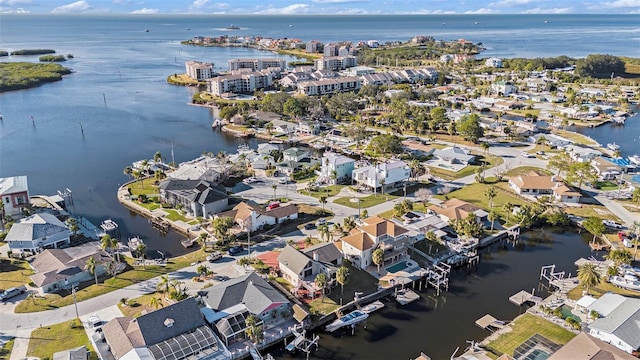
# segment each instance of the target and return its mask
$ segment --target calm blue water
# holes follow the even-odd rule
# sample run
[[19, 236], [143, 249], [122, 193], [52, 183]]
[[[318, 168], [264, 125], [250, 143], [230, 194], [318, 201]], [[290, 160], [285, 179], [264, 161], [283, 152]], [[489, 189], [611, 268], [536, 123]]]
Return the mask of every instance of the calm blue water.
[[[28, 175], [31, 194], [52, 194], [67, 187], [73, 189], [75, 204], [70, 210], [95, 222], [111, 217], [120, 223], [125, 236], [142, 235], [152, 257], [159, 248], [169, 256], [184, 253], [177, 235], [160, 236], [140, 217], [131, 214], [117, 203], [116, 188], [128, 178], [121, 171], [133, 161], [151, 157], [159, 150], [169, 159], [173, 143], [176, 162], [190, 160], [205, 151], [235, 151], [238, 140], [211, 131], [212, 114], [209, 109], [188, 106], [193, 89], [167, 85], [165, 79], [170, 74], [184, 72], [184, 61], [193, 59], [214, 62], [217, 68], [226, 69], [227, 59], [275, 55], [246, 49], [207, 48], [180, 46], [179, 41], [197, 35], [217, 35], [228, 32], [220, 29], [234, 23], [244, 29], [232, 33], [331, 41], [344, 40], [404, 40], [422, 33], [441, 39], [466, 38], [483, 44], [489, 49], [483, 56], [522, 57], [569, 55], [583, 56], [593, 52], [640, 57], [638, 16], [603, 15], [513, 16], [389, 16], [349, 17], [308, 16], [302, 17], [204, 16], [15, 16], [2, 14], [0, 21], [0, 49], [7, 50], [42, 47], [52, 48], [63, 54], [71, 53], [76, 57], [65, 64], [76, 71], [62, 81], [27, 90], [0, 94], [0, 176]], [[371, 319], [370, 329], [349, 340], [325, 337], [321, 342], [320, 358], [346, 359], [411, 358], [423, 350], [437, 359], [446, 358], [467, 339], [479, 339], [486, 334], [472, 323], [488, 312], [502, 319], [512, 318], [518, 311], [505, 300], [515, 292], [535, 286], [540, 265], [557, 261], [566, 270], [575, 257], [588, 255], [588, 249], [576, 236], [554, 236], [556, 242], [485, 257], [477, 274], [457, 280], [448, 296], [408, 309], [390, 309]], [[5, 61], [27, 60], [36, 61], [36, 57], [1, 59]]]

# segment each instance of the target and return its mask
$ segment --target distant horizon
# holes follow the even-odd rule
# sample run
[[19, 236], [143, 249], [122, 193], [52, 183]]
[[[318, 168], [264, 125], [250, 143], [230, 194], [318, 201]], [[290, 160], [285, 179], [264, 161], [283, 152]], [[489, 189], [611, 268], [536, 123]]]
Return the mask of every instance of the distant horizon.
[[608, 1], [596, 0], [484, 0], [462, 1], [440, 0], [274, 0], [267, 1], [253, 0], [237, 0], [232, 3], [220, 0], [33, 0], [0, 0], [0, 14], [67, 14], [162, 15], [288, 15], [325, 15], [330, 16], [353, 15], [501, 15], [568, 14], [579, 15], [586, 14], [603, 15], [607, 14], [634, 15], [640, 14], [640, 0], [612, 0]]

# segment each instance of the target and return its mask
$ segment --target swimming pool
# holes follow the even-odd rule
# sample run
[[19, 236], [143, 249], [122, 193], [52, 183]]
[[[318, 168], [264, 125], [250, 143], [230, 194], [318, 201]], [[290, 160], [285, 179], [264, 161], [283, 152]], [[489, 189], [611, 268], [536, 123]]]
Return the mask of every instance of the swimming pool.
[[416, 266], [416, 263], [412, 261], [402, 261], [398, 263], [391, 266], [386, 269], [388, 273], [395, 273], [406, 269], [411, 268]]

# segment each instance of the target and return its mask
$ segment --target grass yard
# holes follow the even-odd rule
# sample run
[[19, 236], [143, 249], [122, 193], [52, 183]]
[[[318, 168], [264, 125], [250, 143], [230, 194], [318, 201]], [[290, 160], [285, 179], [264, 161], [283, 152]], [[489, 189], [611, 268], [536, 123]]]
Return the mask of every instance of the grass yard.
[[[421, 212], [426, 212], [426, 206], [421, 202], [414, 202], [413, 205], [413, 210]], [[379, 216], [386, 219], [391, 219], [394, 217], [393, 214], [394, 210], [392, 209], [378, 214], [377, 215]], [[372, 214], [370, 215], [374, 215], [376, 214]]]
[[490, 342], [486, 347], [491, 351], [499, 355], [504, 354], [513, 355], [514, 350], [533, 335], [539, 334], [552, 341], [561, 345], [565, 344], [575, 336], [575, 334], [558, 325], [536, 316], [529, 314], [525, 314], [515, 319], [509, 326], [512, 328], [512, 331], [500, 335], [497, 339]]
[[[119, 274], [115, 278], [110, 278], [96, 285], [93, 281], [83, 284], [85, 287], [79, 289], [76, 293], [77, 301], [79, 302], [85, 300], [150, 279], [189, 266], [192, 262], [204, 261], [206, 255], [201, 251], [195, 251], [185, 255], [170, 259], [166, 266], [147, 266], [147, 269], [139, 268], [132, 269]], [[15, 309], [15, 313], [23, 313], [44, 311], [54, 309], [73, 304], [73, 298], [70, 292], [63, 295], [55, 294], [48, 294], [43, 297], [35, 298], [30, 301], [23, 301], [18, 304]], [[126, 258], [130, 266], [134, 259]]]
[[530, 114], [536, 117], [536, 118], [539, 117], [540, 111], [542, 110], [538, 109], [532, 109], [530, 110], [510, 110], [506, 112], [509, 114], [513, 114], [521, 116], [525, 116], [528, 114]]
[[[589, 294], [594, 297], [597, 298], [608, 292], [616, 293], [625, 296], [637, 298], [640, 298], [640, 294], [636, 291], [627, 290], [622, 288], [617, 287], [610, 283], [603, 281], [597, 286], [590, 288]], [[579, 285], [569, 291], [567, 295], [569, 299], [574, 300], [579, 300], [582, 296], [584, 290], [586, 290], [583, 286]]]
[[597, 142], [592, 139], [581, 134], [576, 133], [574, 132], [558, 129], [551, 131], [555, 134], [573, 141], [577, 143], [578, 144], [590, 146], [593, 145], [597, 145]]
[[161, 306], [167, 306], [174, 302], [165, 301], [163, 294], [155, 292], [155, 293], [140, 296], [140, 297], [129, 299], [126, 306], [121, 303], [118, 303], [118, 307], [125, 317], [126, 316], [137, 317], [142, 315], [142, 311], [151, 312], [157, 309], [150, 305], [151, 298], [155, 297], [159, 299], [162, 304]]
[[[466, 201], [480, 207], [489, 212], [489, 201], [484, 195], [485, 191], [492, 186], [496, 188], [497, 194], [493, 201], [493, 208], [499, 219], [504, 223], [506, 219], [506, 213], [502, 207], [505, 203], [509, 202], [515, 205], [523, 205], [528, 202], [516, 196], [508, 187], [508, 183], [504, 182], [493, 184], [484, 184], [476, 183], [468, 185], [445, 196], [443, 195], [435, 195], [434, 197], [442, 200], [454, 198]], [[509, 225], [515, 224], [515, 216], [511, 215], [509, 217]]]
[[305, 195], [309, 195], [318, 199], [322, 196], [331, 197], [337, 195], [342, 189], [349, 185], [328, 185], [330, 186], [320, 187], [315, 191], [299, 190], [298, 193]]
[[0, 259], [0, 290], [4, 291], [7, 289], [27, 284], [32, 280], [28, 277], [34, 273], [26, 261], [16, 260]]
[[153, 202], [144, 203], [136, 202], [136, 204], [141, 206], [145, 208], [150, 211], [156, 210], [157, 209], [161, 207], [161, 205], [157, 203]]
[[0, 360], [9, 360], [11, 356], [11, 352], [13, 348], [16, 339], [12, 339], [8, 341], [0, 348]]
[[537, 167], [531, 166], [521, 166], [523, 167], [518, 167], [510, 170], [507, 172], [507, 176], [511, 177], [512, 176], [524, 175], [532, 171], [535, 171], [541, 174], [553, 175], [554, 174], [545, 169]]
[[165, 209], [163, 210], [167, 212], [167, 214], [165, 217], [169, 220], [173, 221], [177, 221], [180, 220], [186, 222], [190, 220], [184, 216], [177, 211], [178, 210], [170, 209]]
[[335, 310], [341, 302], [341, 298], [343, 304], [347, 303], [353, 300], [355, 292], [362, 292], [366, 295], [377, 291], [378, 285], [378, 280], [365, 271], [354, 268], [353, 266], [347, 265], [349, 270], [348, 282], [344, 287], [344, 292], [342, 292], [340, 284], [333, 288], [325, 297], [324, 302], [319, 298], [313, 301], [310, 305], [310, 310], [314, 313], [319, 313], [317, 311], [324, 311], [320, 314], [326, 314]]
[[32, 357], [37, 357], [43, 359], [51, 359], [54, 353], [85, 345], [90, 352], [89, 359], [93, 360], [98, 358], [96, 353], [93, 349], [91, 344], [82, 325], [79, 320], [75, 319], [69, 321], [49, 326], [36, 329], [32, 332], [27, 351], [27, 356]]
[[[373, 206], [378, 205], [397, 198], [401, 196], [385, 194], [377, 193], [379, 194], [374, 194], [364, 197], [360, 198], [360, 208], [363, 209]], [[358, 208], [358, 202], [352, 202], [353, 197], [342, 197], [335, 200], [334, 199], [334, 203], [342, 205], [356, 209]]]
[[154, 184], [157, 180], [153, 177], [152, 177], [136, 181], [130, 184], [129, 184], [128, 188], [132, 196], [145, 195], [149, 197], [153, 195], [157, 195], [159, 192], [158, 187]]
[[602, 219], [609, 219], [618, 222], [622, 221], [618, 217], [610, 212], [604, 206], [600, 205], [584, 204], [580, 204], [580, 207], [566, 207], [565, 211], [569, 214], [585, 218], [592, 217], [598, 217]]

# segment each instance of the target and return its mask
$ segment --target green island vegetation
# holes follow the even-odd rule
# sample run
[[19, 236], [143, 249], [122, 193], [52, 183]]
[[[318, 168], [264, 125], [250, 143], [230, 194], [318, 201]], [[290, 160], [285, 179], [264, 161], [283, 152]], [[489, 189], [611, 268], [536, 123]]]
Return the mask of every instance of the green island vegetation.
[[616, 76], [627, 76], [635, 74], [640, 74], [640, 59], [624, 57], [620, 57], [604, 54], [591, 54], [584, 58], [576, 59], [564, 56], [545, 58], [536, 58], [532, 59], [524, 58], [520, 58], [504, 59], [503, 64], [504, 68], [516, 71], [539, 71], [557, 68], [563, 68], [571, 66], [575, 66], [575, 74], [565, 73], [561, 75], [563, 81], [573, 81], [578, 78], [588, 78], [607, 79], [611, 78], [612, 73]]
[[0, 92], [29, 88], [37, 86], [44, 83], [62, 80], [62, 75], [70, 74], [71, 70], [60, 65], [51, 63], [43, 64], [24, 62], [9, 62], [5, 63], [0, 63]]
[[4, 57], [9, 55], [9, 52], [8, 51], [0, 50], [0, 57]]
[[44, 55], [39, 57], [39, 61], [44, 62], [62, 62], [67, 60], [65, 56], [63, 55]]
[[56, 51], [52, 49], [25, 49], [21, 50], [12, 51], [10, 55], [37, 55], [52, 54], [56, 53]]
[[167, 77], [167, 83], [176, 85], [185, 86], [205, 86], [207, 82], [202, 82], [195, 80], [191, 78], [186, 74], [172, 74]]
[[443, 54], [463, 54], [472, 55], [480, 53], [483, 49], [481, 44], [474, 44], [470, 42], [458, 41], [447, 41], [449, 42], [437, 41], [430, 37], [422, 36], [424, 37], [416, 37], [416, 42], [408, 42], [399, 44], [389, 42], [378, 48], [360, 48], [357, 55], [359, 65], [370, 66], [377, 66], [381, 65], [394, 66], [416, 66], [428, 64], [439, 59]]

